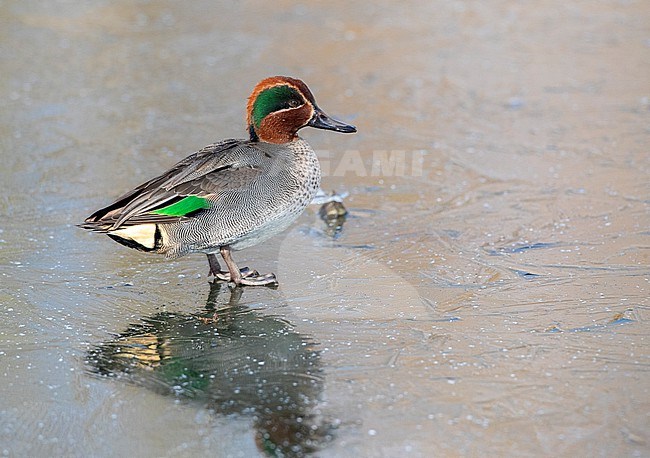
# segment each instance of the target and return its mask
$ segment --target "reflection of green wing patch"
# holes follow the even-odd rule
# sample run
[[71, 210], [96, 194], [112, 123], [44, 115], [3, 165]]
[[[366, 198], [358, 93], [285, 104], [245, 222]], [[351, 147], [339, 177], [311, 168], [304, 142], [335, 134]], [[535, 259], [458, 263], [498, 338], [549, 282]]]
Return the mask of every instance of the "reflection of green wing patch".
[[167, 206], [151, 211], [151, 213], [170, 216], [184, 216], [201, 209], [205, 209], [210, 207], [210, 204], [208, 200], [204, 198], [195, 196], [187, 196], [179, 201]]
[[177, 357], [172, 357], [162, 364], [160, 366], [157, 373], [163, 383], [171, 387], [176, 395], [181, 395], [192, 398], [205, 393], [208, 387], [210, 379], [209, 375], [191, 367], [191, 360], [187, 360]]

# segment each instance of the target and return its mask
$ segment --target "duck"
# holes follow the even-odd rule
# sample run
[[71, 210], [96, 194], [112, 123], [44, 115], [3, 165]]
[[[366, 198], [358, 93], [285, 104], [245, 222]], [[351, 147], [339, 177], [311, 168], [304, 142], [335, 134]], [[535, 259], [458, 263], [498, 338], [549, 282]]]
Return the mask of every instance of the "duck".
[[[328, 116], [317, 104], [311, 91], [302, 80], [285, 76], [273, 76], [262, 80], [254, 88], [248, 99], [246, 121], [249, 139], [226, 139], [209, 145], [183, 159], [168, 170], [120, 196], [112, 203], [94, 212], [79, 225], [83, 229], [104, 234], [124, 246], [149, 253], [163, 254], [168, 260], [193, 253], [207, 254], [210, 277], [240, 286], [277, 285], [278, 281], [274, 273], [260, 274], [256, 270], [238, 267], [231, 253], [260, 244], [288, 228], [306, 208], [320, 188], [321, 173], [318, 159], [312, 147], [297, 134], [301, 128], [310, 127], [344, 133], [356, 133], [356, 127]], [[222, 270], [217, 254], [225, 261], [226, 270]]]

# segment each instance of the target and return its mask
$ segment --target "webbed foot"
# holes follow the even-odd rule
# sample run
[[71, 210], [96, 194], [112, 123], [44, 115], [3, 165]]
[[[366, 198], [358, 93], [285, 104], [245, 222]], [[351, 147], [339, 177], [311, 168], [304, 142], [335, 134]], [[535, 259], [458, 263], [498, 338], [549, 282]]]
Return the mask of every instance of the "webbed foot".
[[[260, 286], [265, 285], [278, 284], [276, 277], [273, 273], [265, 274], [260, 275], [257, 270], [252, 270], [247, 267], [240, 269], [240, 275], [239, 282], [233, 280], [237, 284], [249, 286]], [[219, 280], [228, 282], [232, 281], [231, 276], [229, 272], [221, 272], [214, 277]]]
[[256, 275], [251, 275], [241, 278], [239, 284], [244, 285], [252, 286], [273, 285], [277, 285], [278, 281], [273, 273], [270, 273], [261, 275], [254, 271]]
[[248, 268], [239, 269], [232, 258], [229, 246], [222, 246], [220, 249], [221, 254], [230, 272], [219, 272], [214, 276], [220, 280], [233, 282], [237, 286], [243, 285], [250, 286], [277, 285], [278, 281], [273, 273], [260, 275], [256, 270], [252, 270]]
[[[241, 278], [245, 278], [249, 276], [257, 276], [260, 274], [256, 270], [252, 270], [247, 267], [239, 269]], [[232, 281], [230, 272], [226, 271], [220, 271], [214, 275], [216, 279], [228, 282]]]

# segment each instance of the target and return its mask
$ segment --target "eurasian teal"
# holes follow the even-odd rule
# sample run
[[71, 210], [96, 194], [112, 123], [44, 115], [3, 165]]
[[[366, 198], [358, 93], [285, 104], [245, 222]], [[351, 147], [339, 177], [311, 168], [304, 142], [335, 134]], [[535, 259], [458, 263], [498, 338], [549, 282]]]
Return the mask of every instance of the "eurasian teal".
[[[256, 85], [248, 100], [247, 123], [250, 139], [229, 139], [207, 146], [184, 159], [167, 171], [121, 196], [113, 203], [93, 213], [79, 227], [103, 233], [125, 246], [147, 252], [162, 253], [169, 259], [192, 253], [206, 253], [211, 274], [221, 280], [233, 282], [237, 285], [265, 285], [277, 282], [274, 274], [261, 275], [247, 268], [239, 269], [232, 257], [231, 252], [257, 245], [284, 230], [300, 215], [319, 189], [321, 173], [318, 159], [309, 144], [296, 134], [300, 129], [307, 126], [346, 133], [357, 132], [355, 127], [331, 118], [320, 109], [306, 84], [295, 78], [275, 76], [263, 80]], [[221, 253], [228, 270], [222, 272], [216, 253]]]

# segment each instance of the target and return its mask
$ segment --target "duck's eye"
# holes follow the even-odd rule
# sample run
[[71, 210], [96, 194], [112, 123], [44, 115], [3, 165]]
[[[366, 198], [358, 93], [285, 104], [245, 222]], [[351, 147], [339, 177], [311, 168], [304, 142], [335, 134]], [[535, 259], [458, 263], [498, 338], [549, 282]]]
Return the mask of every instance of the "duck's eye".
[[290, 99], [288, 102], [289, 109], [290, 108], [295, 108], [301, 105], [301, 102], [298, 100], [294, 99]]

